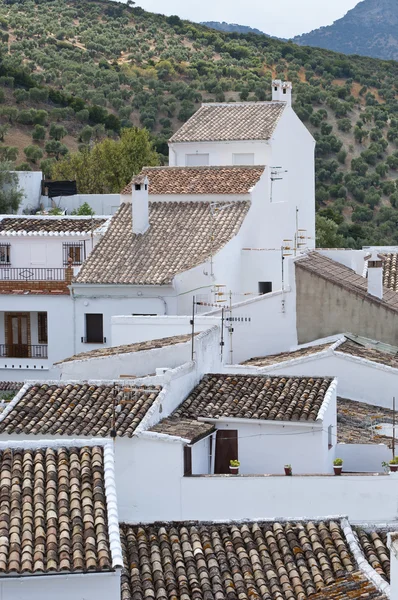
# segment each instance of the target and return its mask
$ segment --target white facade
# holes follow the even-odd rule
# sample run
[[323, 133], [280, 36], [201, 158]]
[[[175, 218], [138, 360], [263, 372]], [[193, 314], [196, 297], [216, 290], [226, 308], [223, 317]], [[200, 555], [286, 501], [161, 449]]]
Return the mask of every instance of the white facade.
[[43, 175], [41, 171], [14, 171], [13, 173], [17, 175], [18, 179], [18, 187], [23, 193], [23, 197], [20, 205], [18, 209], [18, 214], [29, 214], [33, 211], [39, 209], [41, 197], [41, 184]]

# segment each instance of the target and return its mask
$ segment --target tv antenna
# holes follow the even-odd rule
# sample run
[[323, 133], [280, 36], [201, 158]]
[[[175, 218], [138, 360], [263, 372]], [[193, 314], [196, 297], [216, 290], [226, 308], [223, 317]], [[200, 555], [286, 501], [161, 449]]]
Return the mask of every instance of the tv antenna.
[[283, 180], [283, 174], [288, 172], [287, 170], [283, 170], [283, 168], [281, 167], [271, 167], [271, 171], [270, 173], [271, 175], [270, 180], [271, 178], [270, 202], [273, 202], [273, 190], [274, 182]]

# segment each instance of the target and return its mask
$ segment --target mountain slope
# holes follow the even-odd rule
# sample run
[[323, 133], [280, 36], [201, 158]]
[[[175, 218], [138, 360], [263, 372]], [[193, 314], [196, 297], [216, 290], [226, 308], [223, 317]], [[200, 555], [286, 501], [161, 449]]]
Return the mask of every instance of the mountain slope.
[[208, 21], [210, 22], [201, 22], [201, 25], [227, 33], [232, 33], [247, 34], [252, 33], [258, 35], [268, 35], [258, 29], [247, 26], [222, 22]]
[[29, 168], [39, 169], [44, 161], [61, 159], [63, 154], [82, 145], [86, 148], [105, 136], [116, 138], [121, 127], [145, 127], [150, 131], [161, 160], [167, 162], [167, 140], [203, 102], [262, 101], [271, 99], [271, 79], [277, 77], [292, 80], [295, 111], [317, 139], [316, 164], [317, 206], [320, 215], [330, 218], [337, 224], [345, 245], [356, 247], [367, 244], [398, 244], [398, 63], [356, 56], [350, 57], [317, 48], [302, 47], [260, 35], [219, 32], [178, 18], [153, 14], [119, 3], [103, 0], [10, 0], [0, 5], [0, 158], [14, 147], [20, 150], [16, 163], [29, 162]]
[[306, 34], [296, 37], [293, 41], [301, 45], [315, 46], [349, 54], [356, 54], [390, 60], [398, 60], [398, 0], [363, 0], [342, 18], [334, 22], [331, 26], [323, 27]]

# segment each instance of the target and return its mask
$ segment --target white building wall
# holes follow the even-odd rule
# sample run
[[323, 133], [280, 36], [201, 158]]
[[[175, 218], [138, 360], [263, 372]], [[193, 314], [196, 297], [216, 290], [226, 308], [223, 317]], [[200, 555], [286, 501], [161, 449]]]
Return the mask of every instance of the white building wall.
[[35, 316], [38, 311], [47, 312], [48, 334], [48, 359], [0, 358], [0, 376], [2, 380], [15, 381], [22, 381], [27, 379], [58, 378], [60, 372], [52, 365], [56, 362], [74, 354], [75, 350], [73, 327], [73, 303], [68, 295], [51, 296], [47, 295], [38, 296], [32, 295], [0, 295], [0, 343], [6, 343], [4, 336], [4, 312], [31, 312], [31, 325], [33, 325], [33, 335], [31, 343], [35, 344], [37, 333], [37, 324]]
[[42, 172], [38, 171], [24, 172], [26, 171], [14, 171], [18, 178], [18, 187], [23, 193], [23, 198], [16, 214], [30, 214], [31, 211], [38, 209], [40, 204], [41, 190]]
[[199, 441], [192, 445], [192, 475], [201, 474], [208, 474], [211, 472], [210, 455], [210, 444], [211, 436], [207, 436], [207, 437]]
[[51, 574], [40, 576], [9, 577], [0, 579], [0, 600], [40, 600], [56, 598], [60, 600], [120, 600], [120, 570], [110, 573], [62, 574]]
[[[120, 194], [76, 194], [78, 195], [55, 197], [52, 199], [56, 206], [66, 211], [66, 214], [70, 215], [73, 211], [78, 209], [83, 203], [88, 203], [89, 205], [96, 215], [113, 215], [118, 209], [120, 205]], [[47, 208], [51, 208], [52, 204], [51, 200], [47, 197], [42, 197]]]
[[344, 460], [343, 467], [344, 472], [369, 473], [373, 472], [377, 473], [383, 471], [382, 463], [391, 461], [392, 455], [392, 451], [384, 444], [349, 444], [339, 443], [336, 447], [335, 452], [336, 458], [340, 458]]
[[232, 141], [230, 142], [202, 142], [180, 143], [173, 143], [169, 144], [169, 166], [176, 166], [183, 167], [188, 166], [187, 161], [187, 155], [204, 154], [209, 154], [209, 166], [232, 166], [235, 164], [234, 159], [234, 154], [254, 154], [254, 165], [264, 165], [269, 164], [270, 147], [268, 142], [264, 141]]

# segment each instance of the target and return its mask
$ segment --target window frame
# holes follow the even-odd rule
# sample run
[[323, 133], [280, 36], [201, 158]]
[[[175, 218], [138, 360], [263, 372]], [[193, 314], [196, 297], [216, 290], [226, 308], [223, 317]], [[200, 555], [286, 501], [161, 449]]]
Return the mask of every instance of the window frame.
[[[102, 344], [106, 343], [106, 338], [104, 338], [103, 317], [103, 313], [85, 313], [85, 335], [84, 342], [90, 344]], [[94, 317], [100, 317], [100, 327], [97, 332], [91, 329], [95, 325], [89, 324], [90, 320], [95, 321]]]
[[48, 343], [48, 316], [47, 312], [41, 311], [37, 313], [38, 320], [37, 318], [38, 334], [38, 344], [42, 344], [47, 345]]
[[[0, 266], [10, 266], [11, 264], [11, 244], [7, 243], [0, 243]], [[1, 260], [3, 256], [5, 260]]]
[[[77, 242], [63, 242], [63, 264], [65, 267], [70, 266], [81, 266], [86, 258], [86, 251], [85, 240]], [[77, 250], [79, 254], [79, 258], [77, 260], [75, 254]], [[70, 257], [72, 260], [71, 264], [69, 261]]]

